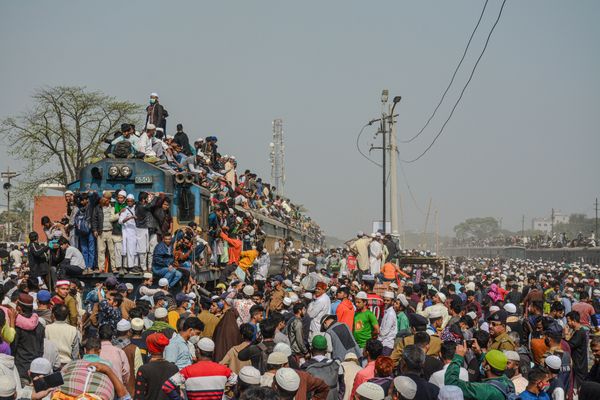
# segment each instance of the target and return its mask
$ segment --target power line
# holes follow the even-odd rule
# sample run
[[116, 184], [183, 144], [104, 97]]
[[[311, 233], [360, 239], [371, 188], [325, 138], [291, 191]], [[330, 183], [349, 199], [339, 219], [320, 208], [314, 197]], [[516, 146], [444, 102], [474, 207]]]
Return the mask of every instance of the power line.
[[411, 198], [416, 209], [423, 215], [426, 215], [423, 211], [419, 206], [417, 201], [416, 200], [410, 185], [402, 163], [400, 163], [400, 168], [404, 178], [405, 183], [408, 189], [409, 194]]
[[425, 124], [416, 135], [407, 140], [400, 140], [401, 143], [410, 143], [420, 135], [427, 127], [435, 115], [442, 103], [444, 99], [454, 81], [458, 71], [462, 64], [465, 58], [473, 38], [481, 22], [487, 6], [489, 0], [486, 0], [478, 20], [470, 36], [461, 58], [453, 73], [453, 74], [449, 83], [442, 95], [437, 105], [433, 111], [429, 118]]
[[411, 163], [415, 162], [424, 156], [432, 147], [443, 132], [446, 126], [452, 117], [454, 112], [461, 100], [466, 90], [474, 75], [476, 69], [486, 50], [490, 40], [491, 36], [495, 29], [501, 17], [506, 1], [507, 0], [503, 0], [500, 10], [496, 19], [488, 35], [483, 48], [478, 58], [475, 63], [468, 79], [461, 92], [459, 97], [455, 103], [448, 117], [433, 140], [421, 154], [417, 157], [411, 160], [400, 160], [406, 163]]
[[372, 125], [371, 123], [366, 123], [361, 129], [357, 137], [356, 142], [356, 147], [358, 151], [362, 156], [375, 165], [379, 167], [382, 167], [382, 165], [373, 160], [365, 154], [364, 154], [360, 148], [359, 143], [360, 138], [363, 132], [366, 127]]

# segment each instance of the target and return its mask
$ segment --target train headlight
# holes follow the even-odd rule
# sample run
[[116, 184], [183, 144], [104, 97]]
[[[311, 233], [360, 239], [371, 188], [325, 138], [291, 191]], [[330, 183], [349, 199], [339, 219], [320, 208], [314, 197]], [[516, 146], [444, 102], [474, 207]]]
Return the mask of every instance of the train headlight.
[[132, 170], [130, 166], [125, 165], [120, 168], [120, 172], [123, 177], [128, 177], [132, 174]]
[[114, 166], [110, 166], [108, 170], [108, 173], [111, 178], [116, 178], [119, 174], [119, 169], [118, 167], [113, 165]]

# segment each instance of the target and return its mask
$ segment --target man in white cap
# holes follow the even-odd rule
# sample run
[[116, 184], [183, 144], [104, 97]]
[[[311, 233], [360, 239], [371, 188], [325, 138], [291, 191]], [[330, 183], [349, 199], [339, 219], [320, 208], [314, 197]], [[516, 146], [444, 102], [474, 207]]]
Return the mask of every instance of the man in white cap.
[[431, 319], [430, 315], [432, 312], [436, 315], [440, 315], [442, 319], [442, 323], [441, 327], [443, 328], [449, 320], [450, 318], [448, 310], [445, 305], [446, 297], [443, 293], [438, 291], [433, 297], [432, 300], [433, 304], [423, 310], [423, 304], [421, 301], [417, 306], [417, 313], [422, 315], [429, 319]]
[[[126, 202], [127, 206], [125, 208], [121, 209], [118, 221], [121, 226], [122, 236], [122, 254], [124, 259], [122, 267], [126, 267], [128, 270], [132, 270], [139, 265], [137, 257], [137, 244], [136, 225], [135, 221], [136, 215], [135, 206], [135, 198], [133, 194], [128, 194], [126, 197]], [[125, 265], [125, 260], [127, 261]]]
[[380, 272], [383, 259], [383, 245], [379, 234], [375, 233], [372, 236], [372, 240], [369, 246], [369, 251], [370, 255], [369, 260], [370, 270], [370, 274], [377, 276]]
[[405, 376], [397, 376], [393, 381], [393, 400], [411, 400], [415, 399], [417, 392], [417, 386], [414, 380], [409, 377]]
[[184, 368], [167, 380], [163, 386], [163, 392], [168, 395], [171, 400], [181, 400], [179, 393], [180, 387], [184, 385], [188, 399], [208, 400], [213, 399], [219, 399], [223, 397], [225, 386], [235, 384], [237, 377], [228, 367], [214, 362], [212, 360], [215, 347], [215, 343], [209, 338], [203, 338], [198, 341], [197, 345], [199, 354], [197, 362]]
[[357, 387], [356, 394], [356, 398], [359, 400], [383, 400], [385, 396], [385, 393], [382, 387], [372, 382], [366, 382]]
[[127, 319], [122, 319], [117, 323], [116, 336], [112, 343], [117, 347], [123, 350], [128, 360], [131, 372], [128, 381], [124, 383], [129, 391], [133, 392], [135, 388], [135, 378], [138, 370], [143, 364], [141, 350], [134, 344], [130, 342], [131, 324]]
[[238, 326], [250, 322], [251, 315], [250, 314], [250, 310], [255, 304], [252, 298], [255, 292], [254, 287], [248, 284], [243, 287], [240, 299], [233, 299], [233, 307], [237, 312], [238, 315], [237, 320]]
[[165, 135], [167, 134], [166, 123], [166, 119], [169, 115], [166, 109], [159, 102], [159, 98], [158, 93], [152, 92], [150, 95], [149, 104], [146, 108], [147, 115], [146, 118], [145, 125], [152, 124], [156, 127], [162, 128]]
[[247, 390], [251, 388], [260, 386], [260, 382], [261, 376], [260, 372], [255, 368], [251, 366], [243, 366], [239, 372], [238, 376], [237, 383], [234, 389], [234, 398], [239, 399], [243, 393]]
[[378, 340], [382, 342], [383, 346], [382, 355], [389, 356], [394, 348], [394, 342], [398, 332], [397, 316], [393, 304], [395, 296], [393, 292], [389, 291], [385, 291], [383, 295], [383, 299], [385, 310], [385, 312], [381, 322]]
[[528, 380], [521, 374], [520, 365], [520, 357], [518, 353], [507, 349], [504, 353], [507, 358], [507, 366], [505, 371], [505, 375], [510, 378], [513, 383], [515, 387], [515, 393], [519, 394], [526, 390], [528, 384]]
[[300, 386], [300, 378], [296, 371], [290, 368], [280, 368], [275, 375], [274, 384], [279, 399], [291, 400], [295, 398], [297, 392]]
[[[122, 243], [123, 239], [122, 234], [122, 226], [118, 222], [118, 218], [116, 222], [117, 223], [113, 223], [112, 232], [112, 239], [114, 246], [114, 256], [115, 260], [114, 265], [114, 269], [124, 274], [123, 263], [123, 247]], [[114, 204], [114, 213], [119, 217], [121, 210], [127, 207], [126, 200], [127, 194], [125, 190], [119, 190], [116, 195], [116, 200]]]

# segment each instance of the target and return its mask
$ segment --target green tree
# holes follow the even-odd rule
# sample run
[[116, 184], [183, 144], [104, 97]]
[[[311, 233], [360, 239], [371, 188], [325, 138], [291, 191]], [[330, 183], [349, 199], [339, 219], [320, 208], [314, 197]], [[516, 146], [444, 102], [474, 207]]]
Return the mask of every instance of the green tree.
[[500, 233], [500, 229], [498, 221], [493, 217], [481, 217], [477, 218], [470, 218], [459, 224], [454, 227], [455, 236], [461, 240], [470, 238], [474, 238], [478, 240], [482, 240], [496, 236]]
[[18, 189], [21, 194], [32, 194], [41, 183], [57, 183], [65, 185], [77, 179], [78, 171], [92, 160], [101, 155], [103, 148], [103, 140], [107, 139], [125, 122], [135, 123], [142, 109], [139, 105], [124, 101], [120, 101], [98, 91], [88, 91], [83, 87], [59, 86], [39, 89], [32, 95], [33, 103], [31, 108], [19, 115], [6, 118], [0, 122], [0, 133], [12, 156], [26, 162], [27, 166], [22, 176], [29, 176], [20, 182]]

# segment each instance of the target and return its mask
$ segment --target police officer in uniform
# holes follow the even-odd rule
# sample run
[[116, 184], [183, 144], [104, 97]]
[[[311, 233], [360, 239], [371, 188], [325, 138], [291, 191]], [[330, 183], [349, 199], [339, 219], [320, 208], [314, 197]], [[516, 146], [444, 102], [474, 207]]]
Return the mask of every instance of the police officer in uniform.
[[507, 333], [507, 328], [506, 323], [508, 315], [505, 310], [502, 309], [495, 312], [488, 317], [489, 330], [491, 343], [488, 350], [515, 351], [517, 347], [516, 345]]

